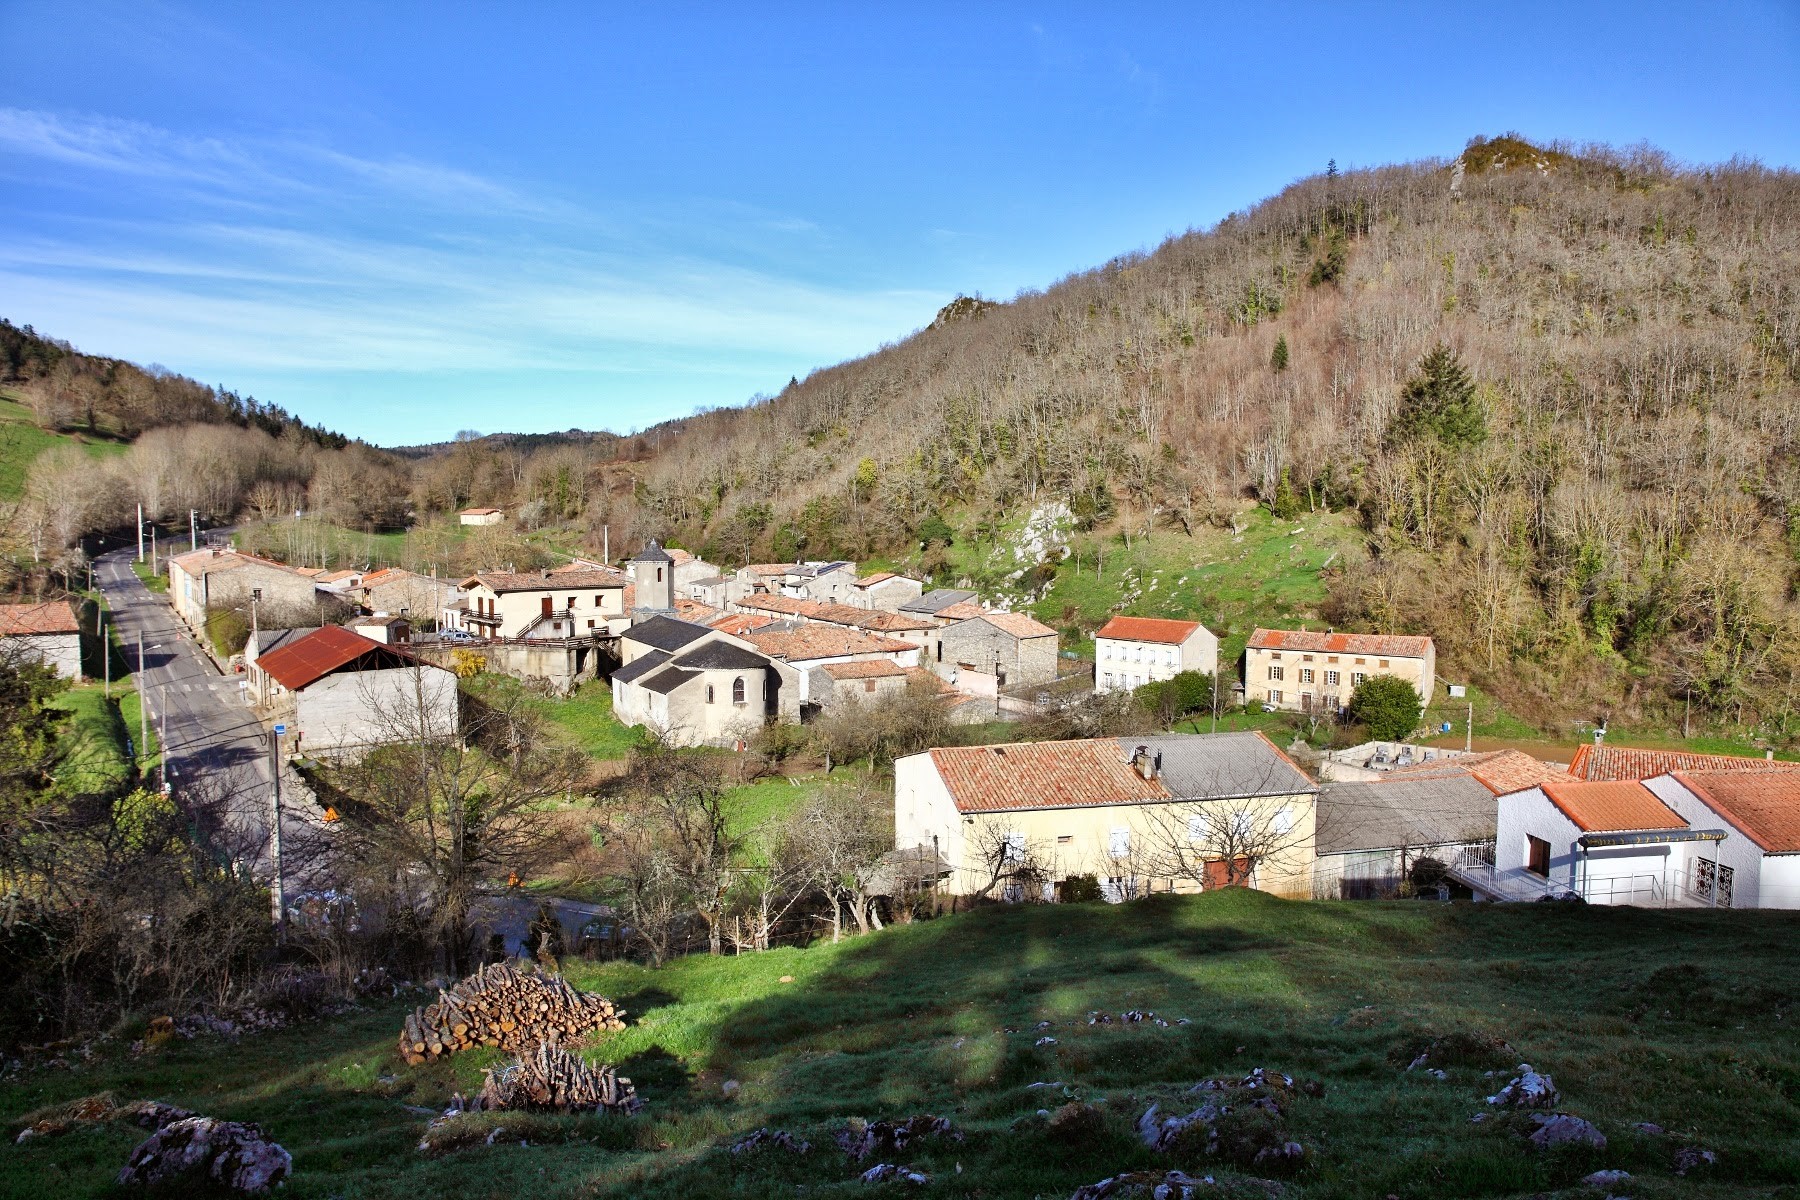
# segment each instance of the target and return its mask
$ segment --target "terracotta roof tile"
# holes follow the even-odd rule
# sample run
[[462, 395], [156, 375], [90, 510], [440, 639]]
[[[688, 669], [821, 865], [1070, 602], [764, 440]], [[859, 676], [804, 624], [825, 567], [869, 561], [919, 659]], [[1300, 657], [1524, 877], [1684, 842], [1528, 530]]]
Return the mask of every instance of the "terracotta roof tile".
[[1581, 779], [1592, 781], [1645, 779], [1676, 771], [1699, 772], [1737, 771], [1800, 771], [1800, 763], [1745, 756], [1690, 753], [1684, 751], [1651, 749], [1588, 743], [1578, 748], [1571, 762], [1570, 773]]
[[817, 606], [817, 602], [789, 596], [772, 594], [754, 594], [742, 598], [735, 602], [741, 608], [792, 615], [802, 615]]
[[464, 589], [480, 583], [496, 593], [545, 591], [560, 592], [570, 589], [577, 591], [595, 588], [613, 588], [626, 586], [625, 577], [607, 569], [596, 570], [548, 572], [479, 572], [461, 582]]
[[898, 577], [894, 572], [875, 572], [856, 581], [854, 585], [859, 588], [866, 588]]
[[772, 630], [745, 634], [745, 638], [765, 654], [792, 662], [831, 657], [894, 653], [918, 649], [913, 643], [894, 640], [845, 628], [820, 624], [806, 624], [790, 630]]
[[1344, 633], [1317, 631], [1282, 631], [1257, 628], [1247, 644], [1252, 649], [1293, 650], [1317, 652], [1363, 654], [1422, 658], [1433, 648], [1430, 637], [1407, 635]]
[[739, 635], [776, 624], [776, 617], [760, 614], [724, 614], [705, 622], [712, 628], [731, 635]]
[[1686, 822], [1638, 781], [1576, 782], [1542, 784], [1542, 791], [1582, 831], [1603, 832], [1687, 828]]
[[478, 515], [489, 515], [503, 512], [499, 509], [490, 507], [472, 507], [460, 511], [459, 515], [467, 516]]
[[1112, 639], [1180, 645], [1202, 627], [1199, 622], [1168, 619], [1126, 616], [1113, 616], [1094, 636]]
[[954, 621], [970, 619], [982, 616], [987, 612], [977, 601], [965, 600], [950, 605], [937, 611], [934, 615], [941, 620]]
[[909, 669], [891, 661], [892, 660], [862, 660], [849, 662], [825, 664], [821, 669], [835, 680], [849, 680], [904, 676], [909, 673]]
[[981, 618], [1003, 631], [1021, 639], [1044, 636], [1057, 637], [1056, 631], [1027, 614], [1012, 612], [990, 612], [984, 614]]
[[1047, 807], [1072, 807], [1139, 803], [1173, 798], [1161, 781], [1146, 780], [1125, 761], [1118, 743], [1108, 738], [995, 746], [940, 748], [928, 752], [959, 812], [1004, 811]]
[[1577, 782], [1577, 776], [1514, 749], [1494, 751], [1446, 757], [1387, 772], [1382, 778], [1400, 781], [1429, 779], [1465, 775], [1475, 779], [1495, 795], [1502, 795], [1551, 782]]
[[682, 598], [676, 598], [674, 611], [676, 616], [682, 620], [704, 624], [719, 615], [719, 610], [695, 600]]
[[79, 633], [82, 629], [72, 606], [67, 600], [32, 604], [16, 604], [0, 605], [0, 637]]
[[1782, 771], [1677, 771], [1670, 774], [1768, 854], [1800, 853], [1800, 775]]

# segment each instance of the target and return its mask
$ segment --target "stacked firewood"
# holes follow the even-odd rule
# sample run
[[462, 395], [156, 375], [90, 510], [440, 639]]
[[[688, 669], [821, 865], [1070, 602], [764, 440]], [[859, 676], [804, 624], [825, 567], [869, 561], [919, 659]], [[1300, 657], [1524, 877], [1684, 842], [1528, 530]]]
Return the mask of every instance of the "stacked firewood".
[[440, 990], [438, 1002], [408, 1014], [399, 1038], [400, 1053], [412, 1064], [481, 1045], [519, 1053], [546, 1043], [553, 1045], [594, 1032], [624, 1028], [624, 1012], [605, 997], [577, 991], [559, 977], [522, 973], [503, 963], [482, 968], [447, 991]]
[[511, 1063], [487, 1070], [483, 1089], [473, 1107], [483, 1111], [523, 1110], [528, 1111], [634, 1113], [642, 1106], [630, 1079], [618, 1076], [612, 1066], [594, 1066], [565, 1050], [545, 1043]]

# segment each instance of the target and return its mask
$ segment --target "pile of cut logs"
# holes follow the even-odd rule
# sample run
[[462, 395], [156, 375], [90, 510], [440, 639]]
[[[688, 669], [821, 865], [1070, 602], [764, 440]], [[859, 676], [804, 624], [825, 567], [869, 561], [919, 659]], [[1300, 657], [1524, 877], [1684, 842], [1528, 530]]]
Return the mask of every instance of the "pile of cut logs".
[[618, 1076], [612, 1066], [592, 1066], [574, 1054], [546, 1043], [510, 1064], [487, 1070], [484, 1086], [474, 1107], [484, 1111], [522, 1110], [568, 1112], [604, 1111], [628, 1114], [638, 1111], [642, 1104], [630, 1079]]
[[517, 1054], [535, 1048], [541, 1043], [556, 1044], [594, 1032], [624, 1028], [624, 1012], [603, 996], [579, 992], [559, 977], [522, 973], [505, 964], [491, 964], [446, 991], [440, 989], [438, 1001], [407, 1015], [399, 1039], [399, 1049], [406, 1061], [413, 1064], [478, 1046], [497, 1047]]

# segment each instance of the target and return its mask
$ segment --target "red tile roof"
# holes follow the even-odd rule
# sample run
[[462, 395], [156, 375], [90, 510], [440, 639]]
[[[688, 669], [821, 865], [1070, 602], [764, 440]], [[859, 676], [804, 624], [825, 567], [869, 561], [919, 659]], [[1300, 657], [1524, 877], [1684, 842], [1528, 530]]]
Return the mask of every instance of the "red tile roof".
[[801, 598], [775, 594], [754, 594], [743, 597], [736, 602], [740, 607], [761, 611], [780, 613], [786, 615], [803, 615], [810, 609], [816, 606], [817, 602]]
[[338, 626], [326, 626], [259, 657], [256, 665], [290, 691], [297, 691], [325, 676], [366, 658], [370, 668], [411, 666], [415, 661], [403, 652]]
[[950, 605], [932, 614], [941, 621], [955, 621], [975, 618], [984, 615], [987, 610], [973, 600], [964, 600]]
[[1290, 650], [1423, 658], [1432, 650], [1432, 639], [1425, 636], [1272, 630], [1257, 628], [1248, 642], [1249, 649]]
[[825, 664], [821, 669], [835, 680], [868, 679], [908, 675], [909, 669], [891, 661], [892, 660], [862, 660], [849, 662]]
[[501, 513], [501, 509], [489, 507], [475, 507], [462, 510], [458, 515], [485, 515]]
[[484, 585], [496, 593], [549, 591], [555, 593], [573, 590], [577, 592], [597, 588], [617, 588], [626, 586], [625, 576], [603, 568], [577, 571], [539, 572], [480, 572], [462, 581], [460, 586], [466, 589], [477, 584]]
[[1800, 771], [1800, 763], [1745, 756], [1690, 753], [1685, 751], [1649, 749], [1603, 744], [1597, 746], [1589, 743], [1578, 748], [1571, 762], [1570, 773], [1581, 779], [1592, 781], [1645, 779], [1676, 771], [1699, 772], [1737, 771]]
[[1779, 854], [1800, 853], [1800, 775], [1782, 771], [1676, 771], [1671, 776], [1737, 828], [1766, 853]]
[[790, 564], [751, 564], [742, 569], [750, 573], [764, 577], [779, 576], [784, 576], [790, 568]]
[[1498, 796], [1550, 782], [1578, 782], [1576, 776], [1515, 749], [1493, 751], [1447, 757], [1394, 770], [1385, 774], [1382, 779], [1409, 780], [1436, 778], [1465, 774], [1475, 779]]
[[958, 811], [966, 812], [1129, 804], [1172, 799], [1172, 795], [1159, 780], [1146, 780], [1125, 761], [1117, 740], [1103, 738], [996, 746], [940, 748], [928, 752]]
[[776, 617], [759, 614], [725, 614], [706, 622], [710, 627], [731, 635], [738, 635], [766, 627], [776, 623]]
[[1016, 638], [1025, 639], [1044, 636], [1057, 637], [1055, 630], [1024, 613], [998, 612], [989, 612], [982, 615], [982, 619]]
[[16, 604], [0, 605], [0, 637], [8, 637], [76, 633], [81, 631], [80, 623], [71, 604], [65, 600], [32, 604]]
[[1202, 627], [1199, 622], [1119, 615], [1112, 617], [1094, 636], [1112, 639], [1178, 645], [1183, 643]]
[[1687, 828], [1686, 822], [1638, 781], [1553, 783], [1542, 784], [1542, 791], [1582, 831], [1603, 832]]
[[820, 658], [892, 653], [918, 649], [913, 643], [898, 641], [846, 628], [820, 624], [807, 624], [791, 630], [775, 630], [747, 633], [743, 638], [768, 656], [792, 661], [802, 661]]
[[856, 581], [854, 585], [859, 588], [866, 588], [897, 577], [894, 572], [875, 572]]
[[719, 610], [695, 600], [683, 598], [676, 598], [674, 611], [677, 619], [704, 624], [719, 614]]

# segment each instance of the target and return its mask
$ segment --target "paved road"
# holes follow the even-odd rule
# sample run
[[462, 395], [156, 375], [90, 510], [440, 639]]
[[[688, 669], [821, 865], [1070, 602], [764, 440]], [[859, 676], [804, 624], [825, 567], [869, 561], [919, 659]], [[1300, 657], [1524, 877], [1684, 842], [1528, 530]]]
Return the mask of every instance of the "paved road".
[[[124, 549], [100, 556], [95, 567], [95, 581], [107, 599], [125, 658], [139, 665], [138, 681], [155, 729], [166, 736], [164, 747], [170, 782], [177, 797], [221, 807], [224, 825], [219, 831], [235, 858], [253, 863], [261, 875], [267, 873], [272, 783], [268, 734], [245, 705], [237, 677], [224, 676], [194, 642], [164, 598], [150, 592], [131, 570], [132, 550]], [[283, 805], [283, 837], [291, 849], [309, 827], [304, 815]], [[140, 636], [144, 647], [141, 664], [138, 657]]]

